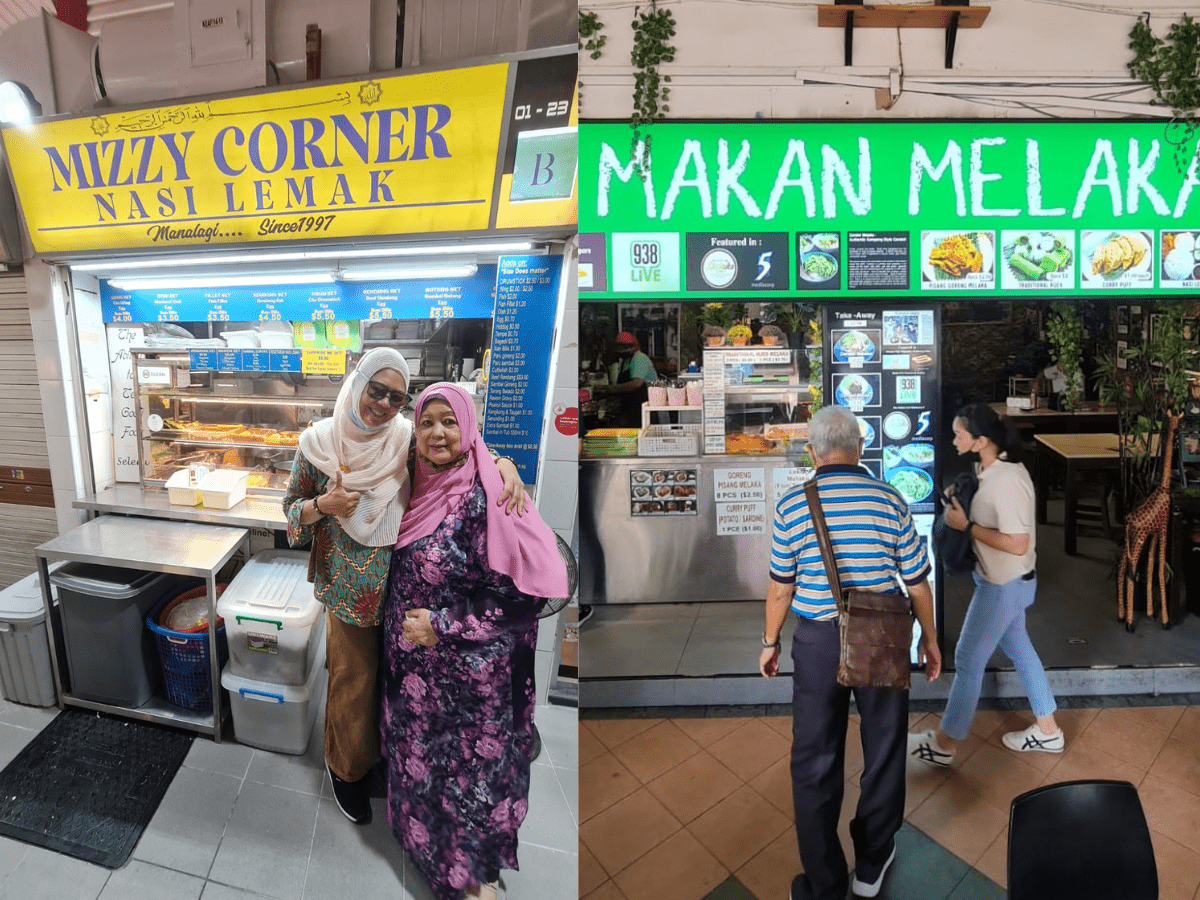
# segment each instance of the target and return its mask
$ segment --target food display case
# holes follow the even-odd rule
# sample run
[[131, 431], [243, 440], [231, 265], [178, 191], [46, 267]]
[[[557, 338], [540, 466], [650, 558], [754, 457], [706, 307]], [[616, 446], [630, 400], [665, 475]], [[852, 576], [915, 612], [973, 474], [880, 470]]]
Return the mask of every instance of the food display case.
[[[590, 459], [585, 453], [580, 464], [581, 534], [581, 603], [625, 603], [742, 600], [761, 596], [770, 549], [773, 509], [777, 500], [812, 474], [811, 462], [805, 453], [808, 412], [822, 392], [819, 381], [810, 381], [811, 363], [797, 348], [752, 346], [706, 348], [701, 389], [684, 398], [701, 402], [643, 407], [643, 428], [637, 442], [637, 455], [620, 456], [609, 450]], [[713, 577], [715, 563], [722, 576]]]
[[293, 372], [247, 371], [228, 372], [192, 370], [190, 353], [180, 349], [134, 348], [133, 354], [140, 471], [142, 488], [162, 488], [179, 472], [246, 471], [246, 490], [249, 495], [283, 496], [301, 431], [317, 418], [331, 416], [339, 387], [328, 376], [307, 376]]

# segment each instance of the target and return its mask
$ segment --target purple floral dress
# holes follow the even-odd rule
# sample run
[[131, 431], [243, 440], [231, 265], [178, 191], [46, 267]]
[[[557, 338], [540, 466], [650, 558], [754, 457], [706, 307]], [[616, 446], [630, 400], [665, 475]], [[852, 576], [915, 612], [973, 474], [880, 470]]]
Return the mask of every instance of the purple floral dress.
[[[384, 610], [385, 671], [381, 732], [387, 771], [388, 822], [440, 900], [459, 900], [467, 887], [494, 879], [501, 868], [517, 869], [517, 832], [527, 812], [535, 698], [534, 675], [537, 600], [519, 592], [509, 576], [491, 571], [487, 563], [486, 496], [477, 478], [474, 490], [432, 534], [394, 552]], [[409, 608], [428, 608], [439, 643], [431, 648], [415, 645], [402, 638], [403, 614]]]

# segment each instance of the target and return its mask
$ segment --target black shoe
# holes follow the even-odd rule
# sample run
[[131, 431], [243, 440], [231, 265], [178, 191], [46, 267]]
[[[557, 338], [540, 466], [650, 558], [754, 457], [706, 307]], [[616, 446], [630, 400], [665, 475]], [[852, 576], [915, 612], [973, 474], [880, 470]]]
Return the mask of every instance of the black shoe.
[[589, 604], [580, 604], [578, 610], [577, 625], [581, 626], [586, 621], [593, 615], [593, 606]]
[[364, 781], [348, 782], [335, 775], [327, 764], [327, 771], [331, 780], [335, 802], [343, 814], [352, 822], [360, 825], [370, 823], [372, 816], [372, 812]]

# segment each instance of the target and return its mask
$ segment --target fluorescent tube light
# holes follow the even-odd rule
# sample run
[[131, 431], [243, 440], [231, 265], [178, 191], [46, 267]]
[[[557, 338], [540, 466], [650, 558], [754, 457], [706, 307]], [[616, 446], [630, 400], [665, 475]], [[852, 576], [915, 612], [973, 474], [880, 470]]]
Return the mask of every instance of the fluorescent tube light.
[[163, 277], [121, 277], [109, 280], [110, 287], [122, 290], [186, 289], [190, 288], [221, 287], [252, 285], [331, 283], [335, 280], [330, 272], [311, 273], [266, 273], [251, 275], [219, 275]]
[[260, 253], [248, 252], [221, 254], [201, 254], [185, 257], [116, 258], [102, 261], [90, 261], [70, 264], [72, 271], [101, 273], [145, 269], [226, 265], [252, 266], [259, 263], [333, 259], [401, 257], [447, 254], [472, 254], [528, 252], [536, 246], [530, 241], [511, 241], [437, 245], [424, 245], [359, 248], [284, 251]]
[[479, 267], [473, 263], [467, 264], [436, 267], [406, 266], [391, 266], [345, 270], [340, 271], [340, 279], [346, 281], [381, 281], [418, 279], [463, 278], [473, 276]]

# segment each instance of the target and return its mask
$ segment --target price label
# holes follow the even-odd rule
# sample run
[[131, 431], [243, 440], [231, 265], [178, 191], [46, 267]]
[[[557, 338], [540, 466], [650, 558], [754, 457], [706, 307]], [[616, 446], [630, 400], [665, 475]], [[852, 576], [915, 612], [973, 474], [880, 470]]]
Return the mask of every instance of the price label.
[[306, 374], [335, 375], [344, 375], [346, 370], [346, 351], [339, 349], [304, 349], [301, 354], [301, 360], [302, 372]]
[[895, 396], [897, 404], [919, 404], [921, 400], [921, 381], [918, 376], [910, 374], [896, 376]]

